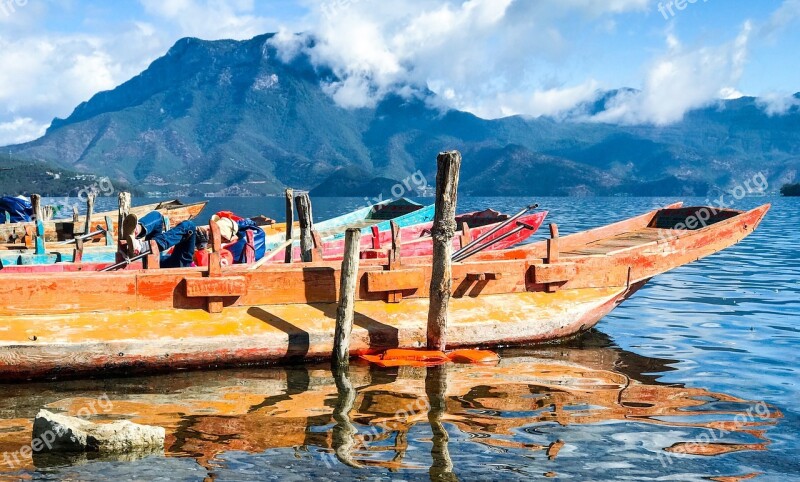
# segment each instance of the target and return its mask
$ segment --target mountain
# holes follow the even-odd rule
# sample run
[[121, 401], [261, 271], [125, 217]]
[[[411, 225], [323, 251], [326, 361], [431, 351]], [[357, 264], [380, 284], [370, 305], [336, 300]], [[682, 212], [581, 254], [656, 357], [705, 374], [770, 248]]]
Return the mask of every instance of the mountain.
[[[489, 121], [459, 110], [442, 111], [433, 93], [405, 98], [391, 94], [373, 108], [347, 109], [337, 106], [323, 88], [326, 83], [337, 80], [332, 72], [316, 68], [302, 55], [289, 62], [281, 61], [267, 34], [246, 41], [182, 39], [138, 76], [110, 91], [102, 92], [77, 107], [67, 119], [55, 119], [43, 138], [7, 148], [16, 158], [111, 178], [114, 182], [129, 183], [152, 195], [213, 193], [233, 195], [278, 194], [286, 187], [311, 190], [318, 195], [377, 196], [414, 175], [422, 175], [433, 185], [436, 153], [450, 148], [463, 151], [462, 192], [477, 195], [571, 195], [706, 194], [711, 186], [726, 187], [762, 171], [774, 187], [796, 180], [800, 164], [800, 110], [795, 106], [785, 115], [767, 116], [759, 99], [745, 97], [690, 112], [683, 121], [669, 126], [624, 126], [541, 117], [535, 119], [518, 116]], [[595, 102], [581, 107], [584, 117], [602, 112], [616, 95], [636, 92], [627, 89], [602, 93]]]

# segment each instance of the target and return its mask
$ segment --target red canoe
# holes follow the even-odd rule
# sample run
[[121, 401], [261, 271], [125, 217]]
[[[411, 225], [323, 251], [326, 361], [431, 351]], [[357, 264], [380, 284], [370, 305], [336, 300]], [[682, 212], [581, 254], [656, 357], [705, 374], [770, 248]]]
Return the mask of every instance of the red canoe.
[[[454, 250], [460, 249], [463, 243], [476, 239], [508, 220], [509, 216], [490, 209], [461, 215], [455, 217], [459, 229], [453, 239]], [[401, 256], [432, 256], [433, 243], [430, 233], [433, 223], [429, 222], [400, 228], [401, 241]], [[535, 233], [542, 224], [548, 213], [547, 210], [518, 218], [518, 222], [526, 224], [532, 228], [523, 230], [489, 246], [486, 251], [505, 249], [523, 242]], [[363, 235], [360, 241], [361, 257], [365, 259], [377, 259], [387, 257], [386, 251], [391, 245], [391, 231], [381, 231]], [[324, 261], [336, 261], [343, 259], [344, 239], [336, 239], [323, 242], [322, 255]], [[503, 236], [517, 228], [517, 222], [512, 222], [479, 244], [483, 244]], [[284, 263], [283, 252], [273, 254], [270, 263]], [[295, 247], [293, 259], [297, 260], [301, 259], [299, 247]], [[469, 230], [468, 236], [464, 236], [464, 223]]]

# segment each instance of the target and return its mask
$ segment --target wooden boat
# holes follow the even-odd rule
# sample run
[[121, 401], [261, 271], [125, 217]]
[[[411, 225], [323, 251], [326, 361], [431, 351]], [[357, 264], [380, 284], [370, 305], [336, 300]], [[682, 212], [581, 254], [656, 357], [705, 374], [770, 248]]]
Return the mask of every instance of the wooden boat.
[[[411, 226], [431, 220], [433, 215], [433, 206], [424, 206], [402, 198], [397, 200], [390, 200], [315, 224], [314, 228], [321, 235], [323, 240], [332, 240], [349, 227], [359, 227], [369, 232], [378, 228], [385, 236], [392, 220], [401, 227]], [[74, 245], [61, 245], [48, 243], [46, 255], [36, 255], [34, 251], [19, 245], [9, 246], [6, 250], [0, 249], [0, 269], [17, 266], [42, 266], [65, 263], [71, 263], [75, 261]], [[115, 242], [110, 237], [108, 242], [101, 236], [94, 239], [98, 242], [85, 245], [81, 258], [82, 266], [49, 268], [43, 270], [49, 272], [94, 270], [115, 262], [117, 250]], [[274, 224], [262, 227], [266, 234], [266, 248], [268, 252], [285, 242], [285, 224]], [[156, 205], [134, 208], [134, 212], [140, 216], [151, 211], [146, 209]], [[43, 271], [38, 269], [23, 269], [29, 272]], [[296, 243], [298, 254], [300, 244]], [[174, 227], [175, 223], [170, 217], [171, 223]]]
[[[187, 205], [178, 200], [172, 200], [132, 207], [130, 212], [140, 216], [156, 210], [162, 212], [170, 221], [171, 225], [176, 225], [181, 222], [195, 218], [205, 207], [208, 202], [200, 202]], [[53, 220], [44, 222], [45, 234], [45, 240], [51, 242], [72, 239], [75, 234], [82, 233], [85, 227], [85, 216], [80, 216], [77, 222], [71, 219], [67, 220]], [[33, 228], [35, 223], [20, 223], [0, 224], [0, 240], [6, 241], [15, 236], [21, 239], [26, 233], [26, 227]], [[114, 233], [117, 229], [118, 211], [97, 212], [92, 215], [93, 224], [102, 225], [106, 217], [110, 217], [114, 225]], [[5, 247], [13, 249], [25, 249], [24, 244], [20, 246], [18, 242], [4, 242]]]
[[[436, 372], [417, 367], [394, 371], [374, 370], [363, 364], [352, 365], [346, 377], [332, 373], [327, 365], [315, 365], [209, 372], [193, 372], [110, 383], [100, 380], [65, 382], [56, 390], [48, 390], [39, 385], [19, 386], [0, 401], [0, 408], [7, 418], [0, 420], [0, 450], [12, 454], [30, 442], [32, 419], [41, 407], [75, 416], [92, 410], [92, 421], [103, 423], [123, 419], [142, 424], [166, 427], [165, 456], [194, 458], [205, 469], [218, 474], [228, 452], [264, 453], [275, 449], [294, 450], [299, 458], [315, 457], [314, 464], [340, 465], [334, 454], [347, 455], [359, 465], [427, 472], [430, 454], [409, 449], [407, 441], [429, 430], [430, 416], [443, 417], [456, 433], [472, 435], [455, 444], [474, 443], [485, 449], [512, 450], [546, 467], [564, 443], [578, 448], [577, 453], [592, 453], [582, 447], [593, 443], [582, 434], [606, 423], [631, 424], [674, 429], [653, 445], [666, 456], [675, 445], [692, 441], [697, 431], [726, 428], [739, 443], [696, 444], [696, 450], [711, 448], [721, 453], [744, 450], [763, 451], [770, 442], [769, 430], [783, 415], [776, 407], [764, 407], [745, 425], [732, 422], [734, 416], [752, 408], [754, 402], [696, 387], [661, 383], [651, 374], [666, 372], [672, 360], [649, 358], [608, 346], [608, 338], [594, 332], [580, 339], [581, 345], [502, 350], [499, 365], [446, 366], [447, 390], [437, 394], [425, 380]], [[21, 454], [17, 468], [30, 470], [70, 461]], [[541, 431], [539, 441], [513, 435], [528, 427], [556, 424], [561, 427], [586, 427], [582, 430]], [[353, 406], [352, 424], [358, 429], [348, 441], [336, 434]], [[356, 388], [351, 391], [340, 389], [343, 379]], [[433, 443], [442, 443], [447, 438], [435, 438]], [[657, 458], [651, 465], [661, 467]], [[443, 403], [431, 403], [438, 397]]]
[[[265, 265], [254, 271], [245, 266], [199, 268], [92, 273], [0, 274], [0, 375], [5, 380], [155, 371], [326, 358], [331, 354], [337, 305], [341, 263], [321, 262], [298, 265]], [[503, 251], [487, 252], [453, 265], [448, 347], [549, 342], [586, 331], [656, 275], [725, 249], [750, 235], [769, 210], [769, 204], [747, 212], [709, 208], [682, 208], [678, 204], [607, 226]], [[391, 347], [415, 348], [424, 345], [432, 258], [403, 258], [389, 269], [381, 259], [361, 262], [351, 348], [352, 355], [378, 352]]]
[[[469, 213], [456, 216], [456, 222], [460, 229], [456, 232], [453, 242], [454, 249], [459, 249], [470, 241], [488, 233], [504, 221], [508, 220], [509, 216], [490, 209]], [[428, 222], [400, 227], [401, 256], [431, 256], [433, 244], [430, 233], [433, 223]], [[547, 211], [521, 217], [519, 221], [531, 227], [503, 239], [499, 239], [516, 228], [516, 224], [512, 223], [486, 238], [484, 242], [499, 240], [487, 250], [500, 250], [519, 244], [534, 234], [542, 224], [547, 214]], [[369, 234], [363, 234], [360, 241], [361, 257], [365, 259], [385, 258], [392, 241], [392, 232], [388, 230], [379, 231], [380, 226], [373, 226]], [[344, 238], [327, 238], [322, 245], [322, 259], [328, 261], [342, 260], [344, 251]], [[273, 255], [269, 262], [276, 263], [284, 263], [284, 253], [278, 252]], [[300, 247], [295, 245], [293, 259], [300, 260]]]

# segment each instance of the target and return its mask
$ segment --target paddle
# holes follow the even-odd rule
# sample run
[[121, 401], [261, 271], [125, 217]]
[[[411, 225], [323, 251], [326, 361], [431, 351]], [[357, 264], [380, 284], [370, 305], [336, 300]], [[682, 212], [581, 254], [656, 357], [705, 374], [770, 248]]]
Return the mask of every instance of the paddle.
[[525, 223], [517, 221], [518, 227], [511, 231], [501, 236], [471, 250], [454, 257], [453, 261], [458, 262], [462, 261], [480, 252], [497, 243], [526, 229], [534, 231], [538, 228]]
[[134, 262], [142, 259], [146, 257], [151, 253], [149, 249], [142, 253], [131, 258], [127, 258], [120, 262], [102, 269], [100, 272], [114, 271], [121, 268], [129, 265]]
[[255, 270], [259, 268], [265, 264], [269, 260], [279, 253], [283, 251], [295, 241], [295, 239], [289, 239], [268, 253], [258, 261], [249, 267], [250, 270]]
[[478, 244], [491, 236], [512, 223], [528, 212], [539, 207], [539, 204], [534, 204], [525, 208], [499, 225], [455, 252], [451, 258], [455, 261], [464, 253], [471, 249]]
[[83, 235], [73, 239], [60, 242], [55, 245], [62, 245], [75, 244], [77, 240], [84, 240], [89, 239], [101, 234], [105, 234], [107, 232], [106, 229], [101, 227], [102, 226], [97, 226], [97, 230], [93, 232]]

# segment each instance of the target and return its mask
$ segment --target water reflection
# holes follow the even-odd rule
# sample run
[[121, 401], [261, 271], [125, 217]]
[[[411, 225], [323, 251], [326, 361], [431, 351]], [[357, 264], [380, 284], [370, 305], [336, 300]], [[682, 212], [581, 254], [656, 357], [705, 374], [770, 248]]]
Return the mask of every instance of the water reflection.
[[[114, 406], [92, 417], [93, 421], [129, 418], [134, 422], [164, 426], [168, 430], [166, 456], [194, 459], [213, 480], [245, 461], [257, 474], [259, 463], [268, 464], [271, 472], [283, 470], [272, 465], [277, 457], [288, 472], [297, 474], [313, 466], [323, 477], [328, 470], [370, 474], [376, 471], [428, 472], [432, 481], [468, 479], [477, 465], [492, 462], [508, 470], [529, 470], [554, 475], [574, 464], [592, 464], [597, 459], [623, 463], [632, 451], [658, 473], [665, 456], [682, 457], [687, 453], [711, 457], [730, 452], [764, 450], [770, 443], [767, 432], [781, 414], [772, 406], [767, 413], [753, 412], [754, 403], [721, 393], [658, 382], [657, 377], [670, 369], [671, 360], [644, 357], [615, 348], [605, 336], [596, 332], [564, 346], [504, 350], [498, 366], [453, 366], [383, 370], [359, 363], [334, 374], [325, 365], [180, 374], [171, 376], [105, 381], [82, 381], [10, 387], [11, 395], [0, 402], [4, 419], [0, 428], [0, 451], [11, 451], [30, 441], [30, 421], [41, 406], [74, 414], [105, 393]], [[595, 458], [595, 452], [617, 442], [625, 448]], [[697, 445], [698, 434], [712, 431], [722, 435]], [[34, 461], [26, 459], [20, 468], [32, 471]], [[749, 408], [755, 417], [738, 420]]]

